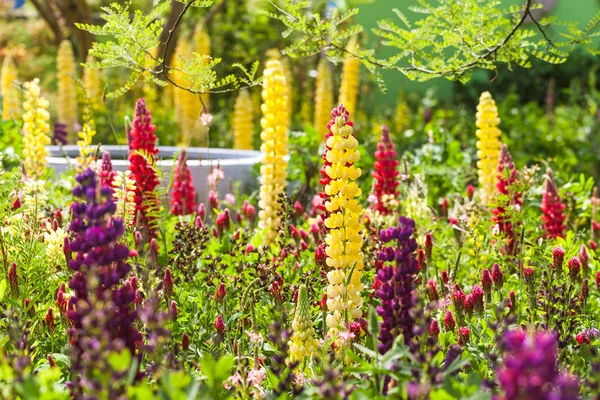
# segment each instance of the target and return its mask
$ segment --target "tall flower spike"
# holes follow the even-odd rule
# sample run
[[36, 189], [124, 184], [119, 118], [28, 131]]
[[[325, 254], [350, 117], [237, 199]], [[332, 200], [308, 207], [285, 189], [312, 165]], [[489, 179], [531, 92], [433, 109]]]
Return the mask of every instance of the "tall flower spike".
[[331, 110], [334, 106], [333, 89], [333, 83], [329, 64], [326, 58], [323, 57], [319, 62], [317, 70], [315, 97], [314, 128], [319, 132], [326, 132], [325, 127], [330, 119], [330, 114]]
[[316, 351], [318, 346], [318, 342], [315, 337], [315, 331], [313, 327], [313, 322], [310, 313], [310, 304], [306, 286], [303, 285], [299, 287], [298, 298], [294, 319], [292, 323], [293, 334], [289, 343], [291, 361], [302, 361], [306, 358], [310, 358]]
[[78, 137], [77, 144], [79, 148], [79, 156], [77, 160], [80, 171], [87, 169], [91, 164], [94, 159], [95, 150], [92, 144], [93, 137], [96, 135], [95, 124], [91, 117], [91, 111], [88, 105], [86, 105], [84, 115], [84, 122], [81, 130], [77, 134]]
[[[211, 56], [211, 39], [209, 33], [204, 25], [198, 25], [194, 33], [194, 40], [196, 47], [196, 51], [199, 55], [206, 56]], [[210, 94], [202, 94], [201, 97], [204, 104], [208, 111], [210, 107]], [[207, 63], [210, 61], [206, 58], [205, 63]], [[200, 112], [202, 106], [200, 105]]]
[[182, 150], [178, 156], [177, 164], [175, 165], [173, 179], [173, 183], [170, 201], [172, 215], [188, 215], [194, 213], [196, 210], [195, 196], [196, 198], [195, 190], [193, 184], [191, 171], [187, 164], [187, 154], [185, 150]]
[[33, 179], [37, 179], [43, 176], [46, 168], [46, 158], [49, 154], [46, 147], [51, 141], [49, 136], [50, 130], [50, 115], [48, 111], [49, 104], [47, 100], [40, 95], [39, 78], [24, 84], [25, 90], [25, 100], [23, 104], [24, 113], [23, 118], [24, 163], [26, 174]]
[[112, 188], [113, 186], [113, 181], [116, 174], [117, 173], [113, 170], [113, 166], [109, 150], [103, 153], [99, 174], [99, 177], [101, 186], [106, 186]]
[[[340, 90], [338, 104], [344, 104], [346, 107], [350, 115], [354, 115], [356, 111], [356, 106], [360, 81], [360, 69], [361, 63], [359, 59], [355, 58], [348, 58], [344, 60], [343, 64]], [[346, 49], [351, 52], [356, 51], [357, 44], [355, 36], [349, 42]]]
[[241, 90], [235, 100], [233, 122], [234, 144], [234, 148], [237, 149], [249, 150], [253, 149], [254, 123], [254, 106], [248, 90]]
[[75, 131], [75, 127], [78, 122], [77, 100], [76, 79], [76, 65], [71, 42], [65, 39], [61, 42], [58, 50], [57, 59], [58, 83], [58, 97], [57, 101], [58, 117], [59, 122], [65, 123], [67, 127], [67, 132], [72, 135]]
[[496, 180], [496, 171], [498, 164], [500, 145], [501, 143], [499, 139], [501, 132], [498, 128], [500, 121], [496, 104], [489, 92], [485, 92], [481, 94], [479, 104], [477, 107], [477, 119], [476, 123], [477, 129], [476, 134], [479, 140], [477, 143], [477, 156], [479, 160], [477, 163], [479, 178], [482, 191], [482, 199], [484, 204], [487, 204], [494, 192], [494, 187]]
[[385, 215], [389, 213], [388, 202], [396, 198], [398, 194], [397, 189], [398, 184], [397, 179], [398, 173], [397, 169], [398, 163], [396, 159], [397, 154], [393, 143], [390, 138], [388, 126], [382, 126], [381, 140], [379, 141], [375, 155], [376, 160], [374, 164], [374, 170], [373, 174], [374, 180], [374, 193], [377, 199], [375, 206], [376, 210]]
[[18, 90], [13, 83], [17, 80], [17, 70], [11, 55], [9, 53], [5, 58], [2, 64], [2, 68], [0, 74], [0, 97], [2, 97], [2, 120], [7, 120], [18, 117], [19, 109], [19, 94]]
[[159, 177], [156, 166], [157, 157], [156, 138], [155, 132], [156, 128], [152, 123], [152, 118], [144, 100], [140, 99], [136, 102], [135, 116], [129, 136], [129, 168], [136, 186], [135, 193], [135, 219], [147, 232], [148, 238], [155, 237], [157, 233], [156, 213], [160, 208], [160, 201], [156, 190], [159, 184]]
[[116, 204], [116, 209], [114, 215], [116, 217], [121, 218], [126, 226], [132, 225], [134, 220], [136, 207], [135, 198], [136, 185], [134, 180], [130, 177], [132, 172], [128, 170], [124, 172], [120, 171], [116, 172], [112, 182], [113, 197]]
[[493, 211], [494, 216], [493, 220], [497, 225], [499, 231], [505, 235], [508, 241], [506, 248], [509, 254], [514, 254], [516, 250], [516, 233], [508, 213], [510, 207], [519, 209], [522, 206], [521, 193], [516, 191], [514, 185], [518, 178], [518, 172], [506, 145], [501, 145], [499, 160], [497, 168], [497, 180], [496, 184], [497, 192], [500, 195], [498, 199], [498, 204]]
[[[127, 246], [118, 242], [124, 232], [123, 220], [113, 217], [116, 207], [109, 188], [99, 186], [96, 175], [90, 168], [76, 176], [77, 185], [73, 190], [73, 195], [77, 199], [70, 208], [73, 216], [70, 227], [73, 237], [70, 247], [77, 254], [68, 262], [68, 266], [74, 273], [69, 285], [75, 294], [69, 299], [67, 315], [71, 325], [68, 333], [71, 338], [73, 349], [71, 360], [72, 376], [75, 380], [72, 393], [75, 398], [83, 398], [83, 393], [91, 393], [99, 383], [94, 381], [97, 370], [110, 371], [111, 366], [102, 355], [112, 351], [120, 351], [125, 347], [133, 357], [137, 352], [137, 344], [142, 341], [142, 335], [135, 326], [138, 316], [133, 305], [135, 297], [135, 288], [125, 280], [131, 269], [131, 265], [127, 261], [131, 253]], [[122, 391], [117, 388], [114, 393]]]
[[[93, 110], [98, 110], [100, 106], [101, 98], [102, 100], [103, 92], [102, 83], [100, 77], [100, 70], [97, 68], [93, 68], [85, 67], [83, 73], [83, 85], [85, 89], [87, 97]], [[96, 61], [94, 57], [89, 53], [84, 64], [89, 65], [93, 65]]]
[[[357, 150], [358, 143], [353, 133], [353, 123], [349, 119], [349, 113], [342, 104], [331, 112], [332, 119], [328, 126], [329, 134], [326, 142], [327, 150], [324, 158], [331, 164], [323, 169], [329, 180], [324, 189], [326, 200], [324, 205], [329, 215], [323, 222], [328, 231], [325, 241], [327, 258], [326, 263], [331, 269], [327, 274], [329, 284], [327, 288], [327, 304], [329, 312], [326, 319], [330, 337], [336, 337], [340, 331], [344, 320], [350, 321], [360, 318], [362, 314], [361, 308], [363, 301], [361, 294], [364, 286], [362, 282], [364, 255], [362, 251], [361, 221], [362, 207], [358, 200], [361, 195], [361, 190], [355, 181], [361, 176], [361, 170], [354, 165], [360, 158], [360, 154]], [[354, 271], [349, 278], [350, 271]]]
[[396, 126], [396, 134], [402, 134], [408, 126], [408, 118], [409, 108], [403, 95], [398, 100], [396, 108], [395, 122]]
[[389, 264], [379, 269], [377, 275], [381, 285], [375, 294], [381, 299], [381, 305], [377, 307], [377, 312], [383, 319], [380, 336], [379, 351], [383, 354], [391, 348], [395, 338], [402, 332], [406, 345], [414, 336], [413, 330], [415, 321], [411, 313], [416, 301], [414, 293], [418, 271], [418, 264], [416, 255], [417, 243], [413, 236], [415, 224], [413, 220], [401, 215], [398, 226], [381, 231], [380, 238], [383, 243], [396, 242], [396, 247], [388, 247], [383, 251], [379, 253], [378, 259]]
[[[175, 119], [180, 129], [180, 136], [177, 140], [184, 146], [189, 146], [193, 138], [198, 140], [203, 145], [206, 137], [201, 137], [205, 131], [201, 129], [202, 125], [199, 121], [200, 114], [202, 110], [202, 106], [199, 97], [188, 91], [174, 86], [173, 91], [173, 98], [175, 113]], [[174, 68], [182, 69], [186, 60], [191, 56], [193, 51], [188, 41], [182, 37], [177, 43], [173, 59]], [[188, 77], [176, 72], [172, 79], [179, 85], [185, 88], [192, 85]]]
[[265, 230], [264, 243], [269, 244], [275, 240], [277, 229], [280, 224], [281, 216], [279, 215], [281, 206], [278, 200], [279, 195], [285, 191], [287, 176], [288, 133], [289, 125], [286, 82], [280, 62], [274, 58], [266, 62], [262, 95], [263, 101], [261, 108], [263, 115], [261, 122], [261, 138], [262, 142], [261, 149], [264, 155], [261, 167], [259, 213], [259, 227]]
[[542, 218], [546, 232], [546, 237], [551, 238], [564, 237], [566, 226], [565, 224], [566, 218], [564, 211], [566, 207], [562, 202], [557, 190], [556, 184], [552, 176], [552, 171], [548, 168], [546, 175], [545, 191], [542, 197], [541, 210], [543, 214], [541, 218]]

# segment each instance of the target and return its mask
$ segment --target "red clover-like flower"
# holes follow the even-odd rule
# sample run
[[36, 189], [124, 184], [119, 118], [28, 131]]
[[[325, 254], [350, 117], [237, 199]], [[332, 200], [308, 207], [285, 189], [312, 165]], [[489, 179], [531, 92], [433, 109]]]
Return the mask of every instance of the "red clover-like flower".
[[216, 330], [219, 335], [223, 335], [225, 333], [225, 329], [226, 329], [224, 321], [222, 315], [219, 314], [216, 319], [214, 325]]
[[492, 267], [492, 279], [496, 288], [499, 290], [502, 288], [503, 284], [503, 274], [498, 264], [494, 263]]
[[444, 327], [447, 332], [453, 332], [455, 328], [456, 324], [455, 318], [450, 310], [448, 310], [445, 315], [444, 320]]
[[178, 156], [177, 162], [174, 169], [173, 178], [173, 182], [170, 201], [172, 215], [188, 215], [194, 212], [196, 208], [195, 198], [196, 196], [191, 171], [187, 164], [187, 154], [185, 150], [181, 150]]
[[581, 263], [578, 257], [572, 257], [568, 262], [567, 266], [569, 272], [569, 276], [572, 281], [574, 281], [578, 280], [579, 275], [581, 268]]

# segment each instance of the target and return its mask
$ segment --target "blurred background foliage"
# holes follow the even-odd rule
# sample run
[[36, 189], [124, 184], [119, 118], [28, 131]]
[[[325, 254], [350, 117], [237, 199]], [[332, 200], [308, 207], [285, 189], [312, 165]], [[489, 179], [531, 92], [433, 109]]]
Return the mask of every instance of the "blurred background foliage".
[[[480, 92], [490, 90], [498, 102], [504, 141], [508, 144], [518, 166], [550, 157], [561, 162], [565, 172], [586, 173], [600, 179], [600, 150], [598, 78], [597, 61], [587, 53], [577, 52], [565, 64], [555, 65], [539, 61], [530, 69], [517, 68], [511, 72], [502, 66], [496, 75], [479, 70], [467, 85], [454, 84], [449, 98], [441, 94], [434, 81], [419, 85], [427, 90], [411, 91], [414, 86], [399, 88], [395, 101], [383, 100], [371, 76], [362, 70], [357, 112], [354, 117], [359, 140], [364, 144], [363, 164], [369, 167], [382, 124], [389, 125], [400, 153], [416, 162], [417, 168], [431, 159], [448, 167], [425, 171], [439, 182], [441, 192], [447, 191], [447, 185], [462, 186], [475, 180], [469, 173], [454, 177], [458, 168], [474, 163], [475, 123], [475, 109]], [[190, 40], [197, 25], [204, 20], [211, 39], [211, 56], [224, 60], [216, 68], [219, 75], [229, 74], [234, 63], [249, 64], [256, 59], [263, 64], [270, 49], [285, 47], [289, 43], [281, 36], [282, 26], [259, 11], [271, 7], [268, 0], [220, 0], [209, 8], [193, 9], [179, 28], [179, 40]], [[50, 100], [52, 113], [56, 116], [56, 39], [48, 26], [28, 1], [22, 11], [4, 11], [0, 20], [5, 29], [0, 30], [0, 58], [11, 52], [17, 64], [20, 82], [39, 77], [45, 94]], [[104, 104], [94, 115], [98, 133], [94, 140], [98, 143], [125, 143], [127, 130], [135, 99], [148, 96], [161, 145], [177, 144], [178, 127], [174, 120], [172, 89], [153, 88], [154, 94], [141, 84], [125, 95], [116, 99], [105, 99]], [[296, 168], [313, 165], [319, 151], [319, 140], [306, 139], [316, 130], [306, 121], [312, 121], [317, 57], [288, 60], [293, 75], [293, 131], [302, 133], [292, 135], [292, 150], [306, 157]], [[231, 123], [235, 92], [211, 96], [209, 109], [214, 118], [210, 128], [208, 145], [212, 147], [231, 147], [233, 139]], [[260, 87], [250, 88], [255, 107], [255, 148], [258, 148]], [[364, 15], [372, 7], [389, 6], [389, 1], [357, 1], [346, 5], [359, 7]], [[2, 125], [4, 145], [14, 144], [18, 126]], [[97, 23], [100, 7], [107, 6], [112, 0], [89, 1], [93, 22]], [[106, 89], [122, 70], [102, 70], [101, 79]], [[337, 99], [342, 66], [330, 64]], [[153, 5], [148, 0], [133, 0], [134, 6], [148, 12]], [[76, 38], [65, 29], [64, 35], [72, 40], [79, 62], [83, 61]], [[303, 179], [314, 179], [312, 171], [296, 170], [296, 174]], [[314, 8], [323, 11], [332, 4], [322, 0], [313, 4]], [[396, 81], [387, 79], [388, 86], [393, 87]], [[367, 177], [363, 185], [368, 188], [371, 179]], [[361, 39], [365, 44], [369, 39], [362, 34]], [[82, 67], [78, 68], [78, 78], [82, 77]]]

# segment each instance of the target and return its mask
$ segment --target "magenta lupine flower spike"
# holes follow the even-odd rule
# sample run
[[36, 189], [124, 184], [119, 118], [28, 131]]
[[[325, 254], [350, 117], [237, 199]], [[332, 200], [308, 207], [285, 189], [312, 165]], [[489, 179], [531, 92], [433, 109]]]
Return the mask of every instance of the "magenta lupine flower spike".
[[398, 196], [397, 188], [398, 184], [397, 180], [398, 174], [397, 167], [399, 162], [395, 159], [397, 155], [394, 143], [391, 141], [388, 127], [383, 125], [381, 139], [377, 145], [378, 149], [375, 153], [374, 172], [373, 171], [374, 183], [374, 194], [377, 200], [375, 204], [375, 209], [385, 215], [391, 211], [388, 207], [389, 201], [394, 199]]

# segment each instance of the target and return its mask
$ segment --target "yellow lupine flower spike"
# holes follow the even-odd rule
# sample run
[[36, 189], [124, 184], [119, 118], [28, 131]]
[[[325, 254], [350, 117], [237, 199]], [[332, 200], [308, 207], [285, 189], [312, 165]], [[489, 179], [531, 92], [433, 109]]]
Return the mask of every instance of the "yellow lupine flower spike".
[[[101, 102], [103, 94], [103, 90], [102, 85], [100, 78], [100, 70], [96, 68], [85, 68], [83, 74], [83, 84], [86, 92], [87, 98], [93, 110], [99, 109]], [[94, 64], [96, 60], [92, 55], [88, 55], [85, 63], [89, 65]]]
[[57, 56], [58, 86], [58, 90], [57, 109], [59, 122], [65, 123], [68, 134], [75, 133], [75, 126], [78, 122], [76, 77], [76, 65], [71, 42], [65, 39], [60, 44]]
[[116, 209], [114, 215], [115, 217], [122, 218], [125, 226], [132, 226], [135, 214], [135, 195], [136, 185], [134, 180], [130, 177], [131, 171], [128, 171], [123, 172], [118, 170], [113, 180], [113, 197], [116, 203]]
[[319, 132], [323, 132], [322, 137], [324, 137], [326, 130], [326, 126], [330, 119], [330, 113], [333, 106], [333, 83], [330, 69], [326, 58], [322, 58], [319, 62], [317, 69], [317, 74], [315, 94], [314, 128]]
[[[358, 201], [362, 193], [356, 182], [362, 171], [353, 164], [360, 159], [360, 154], [357, 150], [358, 142], [354, 136], [352, 123], [348, 121], [349, 113], [342, 104], [331, 112], [330, 132], [326, 135], [326, 150], [324, 171], [327, 177], [324, 190], [325, 200], [324, 205], [329, 214], [324, 222], [329, 231], [325, 239], [326, 246], [325, 251], [327, 256], [326, 263], [332, 270], [328, 272], [327, 305], [329, 312], [326, 319], [330, 337], [335, 338], [345, 328], [344, 323], [360, 318], [362, 314], [361, 308], [363, 301], [360, 293], [363, 289], [362, 278], [364, 263], [364, 255], [362, 251], [361, 221], [362, 207]], [[353, 271], [348, 283], [348, 274]]]
[[[355, 115], [357, 99], [360, 80], [360, 60], [356, 58], [349, 58], [344, 60], [343, 65], [340, 90], [338, 103], [344, 105], [348, 111], [350, 115]], [[348, 51], [352, 52], [355, 51], [356, 45], [356, 39], [355, 37], [350, 40], [347, 46]]]
[[2, 65], [2, 69], [0, 73], [0, 95], [2, 98], [2, 120], [8, 120], [12, 118], [17, 118], [17, 114], [19, 113], [19, 93], [14, 84], [18, 77], [16, 67], [12, 59], [11, 55], [7, 55], [4, 60]]
[[316, 351], [319, 343], [315, 337], [315, 331], [313, 327], [313, 322], [310, 313], [310, 304], [306, 286], [302, 285], [299, 289], [295, 315], [292, 324], [293, 334], [289, 342], [290, 358], [291, 361], [301, 361], [312, 356]]
[[501, 143], [500, 139], [501, 132], [498, 128], [500, 121], [496, 104], [489, 92], [485, 92], [481, 94], [479, 105], [477, 107], [477, 118], [476, 123], [477, 129], [476, 134], [479, 139], [476, 145], [478, 150], [477, 155], [479, 160], [477, 163], [479, 178], [482, 191], [482, 201], [486, 205], [494, 193], [496, 178], [496, 170], [498, 162]]
[[268, 245], [276, 239], [277, 229], [281, 221], [281, 206], [278, 200], [279, 195], [285, 191], [287, 176], [288, 135], [289, 125], [287, 89], [285, 78], [281, 64], [277, 59], [270, 59], [266, 64], [262, 94], [263, 102], [261, 106], [262, 115], [261, 124], [262, 129], [261, 136], [262, 143], [261, 150], [264, 154], [263, 162], [261, 167], [259, 213], [259, 227], [265, 230], [264, 244]]
[[25, 100], [23, 104], [24, 113], [23, 116], [23, 134], [24, 148], [23, 152], [25, 171], [29, 178], [38, 179], [43, 176], [46, 168], [46, 158], [48, 154], [46, 147], [51, 141], [49, 136], [50, 130], [50, 115], [48, 111], [49, 102], [40, 95], [41, 90], [39, 84], [39, 79], [35, 78], [33, 81], [24, 83], [25, 91]]
[[[181, 132], [179, 143], [182, 146], [188, 146], [192, 144], [207, 145], [207, 136], [208, 130], [200, 121], [200, 115], [202, 111], [202, 104], [199, 97], [193, 93], [175, 86], [173, 89], [173, 95], [175, 114], [175, 118], [180, 128]], [[189, 42], [182, 37], [178, 41], [173, 60], [174, 67], [180, 70], [184, 68], [184, 60], [189, 60], [192, 56], [193, 51]], [[177, 73], [175, 73], [172, 79], [183, 88], [187, 88], [193, 85], [188, 76]], [[202, 101], [207, 101], [204, 96]]]
[[242, 90], [237, 96], [234, 107], [233, 127], [234, 137], [234, 149], [240, 149], [249, 150], [253, 149], [254, 123], [254, 105], [250, 96], [248, 90]]
[[[196, 30], [194, 36], [196, 47], [196, 52], [201, 55], [210, 56], [211, 52], [211, 40], [208, 32], [204, 26], [200, 25]], [[210, 101], [210, 94], [202, 94], [201, 97], [204, 104], [208, 110]], [[208, 59], [205, 61], [208, 63]]]

